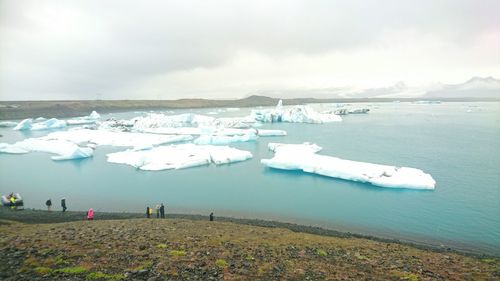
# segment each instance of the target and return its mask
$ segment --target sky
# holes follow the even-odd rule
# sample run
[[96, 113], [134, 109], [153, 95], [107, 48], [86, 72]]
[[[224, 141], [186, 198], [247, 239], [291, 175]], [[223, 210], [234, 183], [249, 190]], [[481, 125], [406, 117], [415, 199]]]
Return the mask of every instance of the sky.
[[255, 94], [275, 93], [283, 95], [290, 93], [307, 97], [316, 93], [347, 92], [357, 89], [382, 89], [396, 85], [408, 85], [412, 87], [426, 87], [430, 85], [461, 83], [474, 76], [492, 76], [500, 79], [500, 0], [427, 0], [417, 1], [396, 0], [302, 1], [240, 1], [236, 0], [218, 1], [183, 1], [72, 0], [54, 1], [0, 0], [0, 100], [115, 99], [240, 98]]

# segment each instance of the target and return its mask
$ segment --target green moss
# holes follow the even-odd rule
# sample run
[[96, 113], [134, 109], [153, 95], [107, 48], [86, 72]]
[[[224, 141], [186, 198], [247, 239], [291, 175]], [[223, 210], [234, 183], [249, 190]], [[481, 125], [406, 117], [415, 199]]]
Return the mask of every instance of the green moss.
[[488, 263], [494, 263], [496, 260], [492, 258], [484, 258], [480, 260], [483, 262]]
[[78, 267], [67, 267], [55, 270], [56, 273], [61, 273], [65, 274], [74, 275], [81, 274], [87, 272], [87, 270], [86, 268], [77, 266]]
[[215, 263], [215, 265], [221, 268], [225, 268], [228, 267], [228, 263], [223, 259], [217, 259]]
[[252, 256], [250, 255], [249, 255], [245, 257], [246, 262], [247, 261], [252, 261], [256, 259]]
[[34, 270], [34, 272], [40, 275], [46, 275], [51, 273], [54, 271], [50, 268], [46, 267], [36, 267]]
[[133, 268], [133, 270], [137, 270], [136, 271], [145, 269], [149, 269], [153, 267], [153, 263], [152, 261], [148, 261], [146, 262], [145, 262]]
[[122, 274], [108, 274], [100, 272], [92, 272], [86, 275], [86, 280], [90, 281], [91, 280], [101, 280], [114, 281], [118, 281], [123, 279], [126, 277]]
[[156, 244], [156, 248], [163, 249], [167, 247], [167, 245], [165, 244], [161, 243], [157, 245]]
[[316, 252], [317, 255], [321, 257], [326, 257], [327, 255], [326, 251], [325, 251], [321, 249], [317, 249]]
[[68, 265], [69, 263], [68, 261], [64, 260], [62, 256], [60, 256], [60, 255], [56, 257], [54, 261], [54, 265], [63, 266]]
[[411, 281], [417, 281], [419, 280], [417, 275], [416, 275], [412, 273], [404, 273], [402, 277], [401, 278], [401, 279]]
[[177, 250], [171, 250], [170, 253], [171, 256], [185, 256], [186, 254], [186, 252], [185, 251]]

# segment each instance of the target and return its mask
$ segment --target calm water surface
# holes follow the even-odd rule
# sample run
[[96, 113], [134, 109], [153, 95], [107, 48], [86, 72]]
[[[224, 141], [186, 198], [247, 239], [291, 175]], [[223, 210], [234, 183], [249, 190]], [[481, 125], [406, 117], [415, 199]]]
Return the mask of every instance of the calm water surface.
[[[445, 103], [439, 104], [382, 103], [368, 105], [371, 109], [370, 114], [345, 116], [343, 122], [327, 124], [266, 124], [263, 128], [287, 130], [289, 136], [262, 138], [255, 142], [233, 144], [234, 147], [251, 151], [255, 157], [249, 161], [220, 166], [208, 166], [175, 171], [139, 171], [130, 166], [107, 163], [105, 154], [125, 148], [99, 147], [92, 159], [55, 162], [46, 153], [32, 153], [24, 155], [0, 154], [0, 192], [4, 194], [13, 191], [21, 193], [25, 198], [27, 207], [44, 208], [45, 199], [51, 198], [58, 208], [60, 197], [66, 197], [69, 209], [77, 210], [94, 209], [112, 211], [145, 211], [146, 205], [153, 206], [160, 202], [166, 203], [168, 212], [200, 213], [206, 214], [213, 210], [218, 215], [272, 219], [322, 226], [334, 229], [382, 236], [493, 253], [500, 253], [500, 103]], [[435, 191], [396, 190], [298, 172], [272, 170], [260, 164], [260, 159], [272, 157], [266, 146], [270, 142], [302, 143], [306, 141], [317, 143], [325, 149], [319, 153], [353, 160], [419, 168], [432, 175], [437, 183]], [[49, 132], [22, 133], [2, 128], [0, 142], [13, 142], [28, 137], [42, 136]], [[130, 118], [141, 113], [128, 112], [119, 114], [109, 114], [102, 117]], [[250, 109], [224, 113], [216, 116], [245, 116]], [[312, 105], [320, 111], [335, 109], [333, 104]], [[176, 111], [186, 112], [207, 113], [213, 109]]]

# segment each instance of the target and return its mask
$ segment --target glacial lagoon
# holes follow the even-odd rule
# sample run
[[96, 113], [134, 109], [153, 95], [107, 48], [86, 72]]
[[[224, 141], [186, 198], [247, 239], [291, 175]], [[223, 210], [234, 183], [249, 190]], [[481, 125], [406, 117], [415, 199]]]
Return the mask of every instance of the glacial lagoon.
[[[286, 130], [287, 136], [261, 137], [255, 141], [231, 143], [231, 147], [252, 152], [253, 158], [245, 161], [223, 165], [209, 165], [179, 170], [145, 171], [126, 165], [106, 162], [106, 154], [126, 150], [122, 147], [98, 146], [91, 158], [53, 162], [47, 153], [37, 152], [22, 155], [0, 154], [0, 193], [18, 192], [23, 195], [27, 208], [43, 209], [45, 200], [51, 198], [57, 209], [60, 198], [65, 197], [70, 210], [85, 210], [92, 206], [95, 210], [144, 212], [146, 207], [162, 202], [166, 204], [168, 213], [184, 213], [207, 214], [214, 210], [216, 215], [279, 220], [410, 241], [427, 244], [440, 245], [481, 252], [500, 253], [500, 103], [444, 103], [436, 104], [392, 103], [354, 104], [347, 107], [368, 107], [370, 113], [341, 116], [344, 121], [320, 124], [288, 123], [266, 123], [258, 129]], [[295, 171], [271, 169], [261, 164], [260, 159], [273, 158], [273, 152], [268, 149], [269, 142], [290, 143], [313, 142], [324, 149], [318, 153], [356, 161], [418, 168], [431, 175], [437, 183], [434, 190], [393, 189]], [[14, 131], [10, 128], [0, 128], [0, 142], [13, 143], [27, 138], [40, 137], [59, 130], [25, 131]], [[251, 108], [236, 110], [199, 109], [174, 111], [168, 114], [194, 113], [218, 117], [232, 117], [249, 115]], [[102, 121], [108, 118], [125, 119], [147, 114], [143, 112], [127, 112], [101, 115]], [[315, 104], [311, 106], [319, 112], [338, 109], [336, 104]]]

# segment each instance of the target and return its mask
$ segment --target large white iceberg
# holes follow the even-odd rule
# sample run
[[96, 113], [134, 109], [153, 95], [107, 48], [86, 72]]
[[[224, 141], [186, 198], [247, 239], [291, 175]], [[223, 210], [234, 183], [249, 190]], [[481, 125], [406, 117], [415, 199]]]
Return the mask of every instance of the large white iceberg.
[[260, 136], [285, 136], [287, 135], [286, 131], [282, 130], [265, 130], [252, 128], [248, 129], [227, 128], [223, 127], [222, 128], [214, 127], [184, 127], [170, 128], [151, 128], [143, 129], [142, 132], [149, 133], [157, 134], [180, 135], [220, 135], [229, 136], [250, 134], [254, 134]]
[[150, 170], [154, 171], [172, 169], [180, 169], [204, 165], [214, 163], [218, 165], [242, 161], [252, 158], [252, 154], [250, 152], [225, 146], [198, 145], [190, 144], [182, 144], [178, 145], [162, 146], [142, 150], [131, 149], [121, 152], [107, 154], [108, 162], [114, 163], [127, 164], [142, 170]]
[[93, 155], [93, 149], [89, 147], [81, 147], [72, 142], [64, 140], [51, 139], [43, 138], [30, 138], [22, 141], [17, 142], [13, 144], [0, 143], [0, 152], [7, 153], [12, 153], [17, 154], [22, 153], [26, 153], [34, 151], [51, 153], [57, 155], [50, 157], [54, 160], [65, 160], [74, 159], [85, 158], [89, 157]]
[[307, 143], [301, 144], [286, 144], [270, 143], [268, 148], [276, 153], [272, 159], [262, 159], [261, 162], [267, 166], [273, 168], [289, 170], [301, 170], [305, 172], [311, 173], [348, 180], [370, 183], [377, 186], [393, 188], [425, 189], [430, 190], [434, 189], [436, 183], [432, 176], [419, 169], [404, 167], [398, 167], [346, 160], [334, 157], [315, 154], [322, 149], [316, 145]]
[[237, 142], [243, 142], [254, 141], [257, 139], [257, 135], [253, 134], [247, 134], [243, 135], [235, 135], [231, 136], [221, 135], [203, 135], [192, 141], [196, 144], [227, 144]]
[[56, 118], [52, 118], [41, 122], [33, 123], [33, 119], [29, 118], [30, 119], [25, 119], [23, 120], [19, 123], [17, 125], [13, 130], [40, 130], [57, 129], [66, 127], [67, 125], [66, 121], [57, 119]]
[[267, 123], [274, 122], [306, 123], [319, 123], [336, 122], [343, 121], [341, 117], [332, 113], [320, 113], [316, 111], [310, 107], [306, 105], [298, 105], [288, 108], [284, 108], [281, 99], [276, 107], [270, 110], [268, 109], [264, 109], [252, 110], [251, 115], [250, 115], [254, 120]]
[[177, 135], [175, 136], [141, 133], [122, 132], [118, 132], [102, 130], [78, 129], [54, 132], [47, 135], [46, 138], [64, 140], [79, 144], [88, 143], [92, 143], [98, 145], [104, 145], [126, 147], [146, 147], [170, 143], [176, 142], [189, 141], [193, 139], [190, 135]]

